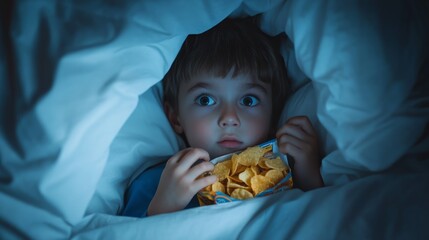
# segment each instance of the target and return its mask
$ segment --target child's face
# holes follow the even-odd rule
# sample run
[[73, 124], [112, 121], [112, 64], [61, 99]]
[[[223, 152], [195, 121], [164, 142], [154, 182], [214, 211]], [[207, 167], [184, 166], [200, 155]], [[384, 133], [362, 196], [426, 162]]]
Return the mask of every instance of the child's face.
[[205, 149], [209, 153], [211, 158], [243, 149], [260, 143], [266, 140], [269, 135], [272, 111], [272, 95], [271, 85], [250, 77], [250, 75], [240, 74], [233, 79], [231, 71], [225, 78], [215, 77], [211, 75], [203, 74], [193, 78], [186, 82], [180, 85], [178, 99], [178, 113], [176, 117], [176, 124], [173, 125], [177, 133], [184, 133], [190, 146]]

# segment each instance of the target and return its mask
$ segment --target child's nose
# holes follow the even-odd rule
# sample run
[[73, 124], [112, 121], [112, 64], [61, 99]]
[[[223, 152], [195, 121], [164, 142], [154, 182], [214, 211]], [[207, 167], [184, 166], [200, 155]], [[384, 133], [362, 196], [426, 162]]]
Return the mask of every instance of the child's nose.
[[222, 127], [226, 127], [231, 126], [236, 127], [240, 125], [240, 123], [239, 118], [235, 109], [231, 107], [229, 107], [224, 109], [223, 108], [219, 121], [219, 126]]

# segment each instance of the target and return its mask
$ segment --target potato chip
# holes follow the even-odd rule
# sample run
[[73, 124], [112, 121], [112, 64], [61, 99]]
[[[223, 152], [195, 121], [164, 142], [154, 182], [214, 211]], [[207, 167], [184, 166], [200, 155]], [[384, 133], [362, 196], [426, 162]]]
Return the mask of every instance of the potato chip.
[[231, 170], [231, 174], [229, 175], [233, 175], [237, 172], [238, 164], [239, 166], [238, 159], [238, 155], [234, 153], [231, 158], [231, 165], [232, 163]]
[[294, 179], [290, 178], [289, 179], [281, 184], [276, 184], [276, 186], [274, 190], [276, 190], [284, 188], [293, 188], [293, 180]]
[[231, 193], [236, 189], [238, 188], [228, 188], [227, 186], [227, 188], [226, 192], [227, 190], [226, 195], [227, 193], [230, 197], [231, 195]]
[[266, 177], [271, 180], [274, 184], [277, 184], [282, 179], [283, 179], [284, 176], [282, 171], [277, 169], [273, 169], [271, 170], [270, 170], [265, 173], [265, 177]]
[[233, 177], [227, 177], [227, 181], [226, 186], [228, 188], [246, 188], [247, 186], [240, 180], [236, 181]]
[[271, 187], [275, 185], [274, 184], [271, 180], [264, 176], [260, 175], [256, 175], [251, 178], [251, 187], [255, 195], [255, 196], [261, 192], [262, 192]]
[[227, 187], [226, 192], [227, 194], [231, 196], [231, 194], [234, 190], [239, 189], [248, 190], [246, 191], [252, 192], [252, 189], [251, 188], [246, 186], [247, 187], [239, 185], [239, 187]]
[[265, 165], [270, 168], [273, 169], [277, 169], [281, 170], [286, 169], [286, 165], [285, 164], [280, 158], [281, 157], [276, 157], [278, 158], [267, 160], [265, 161]]
[[267, 150], [257, 146], [255, 147], [250, 147], [245, 150], [238, 155], [240, 164], [246, 166], [255, 166], [258, 164], [259, 160], [264, 154]]
[[216, 192], [220, 191], [218, 192], [221, 192], [225, 193], [225, 187], [222, 183], [218, 182], [216, 182], [210, 186], [212, 186], [212, 191]]
[[255, 175], [259, 175], [261, 171], [259, 167], [257, 166], [251, 166], [251, 169], [254, 174]]
[[266, 176], [264, 175], [270, 170], [272, 169], [266, 170], [265, 169], [261, 171], [259, 175], [258, 173], [258, 175]]
[[239, 164], [238, 163], [238, 167], [236, 172], [235, 175], [237, 175], [242, 172], [246, 170], [248, 168], [246, 166]]
[[239, 179], [237, 179], [233, 177], [227, 177], [227, 184], [226, 182], [227, 194], [229, 194], [230, 195], [232, 191], [238, 188], [249, 188]]
[[[276, 157], [272, 152], [272, 144], [262, 148], [258, 146], [248, 148], [240, 153], [232, 153], [230, 159], [216, 163], [212, 174], [218, 176], [218, 182], [204, 188], [199, 198], [203, 198], [203, 204], [209, 204], [214, 201], [217, 192], [221, 192], [227, 194], [233, 198], [240, 200], [251, 198], [270, 188], [276, 186], [275, 191], [285, 186], [292, 187], [293, 182], [291, 177], [288, 182], [278, 184], [289, 172], [290, 170], [280, 157]], [[212, 197], [210, 199], [208, 195]]]
[[206, 186], [206, 187], [201, 190], [203, 191], [210, 192], [212, 189], [212, 185], [210, 185]]
[[264, 157], [260, 158], [260, 159], [258, 163], [258, 166], [263, 169], [271, 169], [267, 166], [266, 165], [266, 161], [269, 160], [270, 160], [270, 159]]
[[251, 169], [249, 166], [245, 171], [241, 172], [238, 176], [239, 179], [245, 183], [246, 183], [247, 186], [250, 186], [250, 182], [251, 176], [252, 178], [255, 174], [256, 175]]
[[236, 189], [231, 193], [231, 197], [242, 200], [246, 199], [254, 197], [253, 196], [253, 194], [247, 190], [243, 189], [238, 189], [240, 188]]
[[219, 163], [214, 166], [213, 175], [215, 175], [218, 177], [218, 181], [222, 181], [223, 180], [228, 176], [229, 176], [231, 165], [231, 160], [227, 160]]
[[226, 186], [228, 187], [226, 188], [234, 188], [232, 189], [239, 188], [248, 189], [249, 187], [238, 183], [232, 182], [228, 182]]
[[227, 180], [230, 181], [237, 183], [242, 183], [242, 182], [238, 177], [232, 176], [227, 176]]

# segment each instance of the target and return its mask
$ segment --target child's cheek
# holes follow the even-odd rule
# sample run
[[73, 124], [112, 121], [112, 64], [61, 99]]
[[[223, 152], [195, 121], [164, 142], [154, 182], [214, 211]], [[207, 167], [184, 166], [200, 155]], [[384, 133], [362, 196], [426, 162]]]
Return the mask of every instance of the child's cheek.
[[187, 126], [188, 130], [186, 134], [190, 145], [192, 146], [190, 147], [195, 147], [206, 148], [208, 144], [207, 143], [210, 139], [214, 137], [210, 129], [211, 125], [202, 119], [200, 119], [196, 121], [191, 121], [189, 125]]
[[259, 117], [249, 118], [249, 128], [248, 126], [249, 131], [247, 131], [249, 138], [252, 139], [254, 144], [258, 144], [264, 141], [265, 141], [268, 136], [270, 129], [270, 120], [265, 117], [260, 117], [262, 116]]

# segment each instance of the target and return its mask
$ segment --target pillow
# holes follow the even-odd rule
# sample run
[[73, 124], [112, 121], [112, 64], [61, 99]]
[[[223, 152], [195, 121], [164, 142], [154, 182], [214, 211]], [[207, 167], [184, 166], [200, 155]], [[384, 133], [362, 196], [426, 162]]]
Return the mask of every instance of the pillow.
[[163, 111], [162, 94], [162, 83], [159, 82], [139, 97], [138, 104], [132, 114], [127, 120], [115, 138], [110, 147], [110, 154], [103, 173], [96, 190], [87, 210], [87, 214], [99, 212], [114, 214], [122, 207], [124, 192], [130, 181], [142, 171], [151, 166], [166, 160], [184, 146], [183, 141], [175, 133], [171, 127]]
[[293, 93], [286, 102], [281, 114], [278, 127], [280, 128], [289, 118], [297, 116], [304, 116], [308, 117], [312, 124], [318, 136], [321, 149], [322, 153], [324, 156], [336, 150], [336, 146], [334, 141], [332, 137], [326, 130], [323, 126], [318, 119], [317, 114], [317, 102], [316, 93], [314, 88], [312, 82], [308, 82]]

